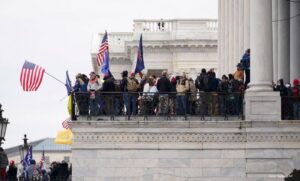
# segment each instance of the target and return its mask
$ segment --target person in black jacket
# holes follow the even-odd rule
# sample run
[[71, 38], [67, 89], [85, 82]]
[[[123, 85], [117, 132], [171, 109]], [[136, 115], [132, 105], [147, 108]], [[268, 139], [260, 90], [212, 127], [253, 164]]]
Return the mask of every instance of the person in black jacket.
[[9, 168], [7, 172], [7, 180], [10, 181], [17, 181], [17, 167], [15, 166], [15, 162], [12, 160], [11, 159], [9, 166]]
[[157, 87], [159, 94], [159, 114], [164, 114], [168, 113], [170, 109], [169, 102], [169, 97], [168, 99], [169, 94], [171, 91], [171, 83], [169, 79], [167, 77], [167, 71], [162, 71], [162, 75], [161, 77], [157, 82]]
[[[105, 106], [104, 107], [104, 111], [105, 113], [110, 115], [114, 109], [113, 106], [114, 99], [115, 85], [112, 79], [107, 75], [105, 75], [103, 80], [104, 80], [101, 91], [102, 92], [101, 94], [103, 98]], [[117, 110], [114, 111], [117, 112]]]

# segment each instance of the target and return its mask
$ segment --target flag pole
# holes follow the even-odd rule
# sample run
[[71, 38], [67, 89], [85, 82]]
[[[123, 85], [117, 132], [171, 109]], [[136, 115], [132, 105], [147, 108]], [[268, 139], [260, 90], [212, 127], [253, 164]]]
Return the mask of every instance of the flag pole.
[[142, 80], [143, 77], [143, 73], [141, 72], [139, 72], [139, 75]]
[[52, 75], [45, 71], [45, 75], [46, 74], [59, 82], [65, 86], [65, 83]]

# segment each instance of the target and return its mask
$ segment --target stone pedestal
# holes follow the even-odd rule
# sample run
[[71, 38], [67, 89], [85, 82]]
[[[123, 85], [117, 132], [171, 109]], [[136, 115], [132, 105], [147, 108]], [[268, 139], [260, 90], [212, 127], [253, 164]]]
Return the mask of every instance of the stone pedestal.
[[281, 99], [279, 93], [280, 92], [263, 92], [248, 91], [245, 95], [245, 112], [246, 120], [249, 121], [277, 121], [281, 120]]

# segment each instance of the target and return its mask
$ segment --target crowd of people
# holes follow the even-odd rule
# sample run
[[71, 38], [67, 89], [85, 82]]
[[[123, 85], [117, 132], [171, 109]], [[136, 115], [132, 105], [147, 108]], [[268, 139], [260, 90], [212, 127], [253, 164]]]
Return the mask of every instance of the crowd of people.
[[[209, 114], [213, 115], [230, 114], [239, 114], [242, 110], [242, 96], [245, 89], [250, 81], [250, 49], [245, 52], [236, 70], [233, 74], [223, 75], [221, 79], [217, 78], [214, 69], [207, 70], [203, 69], [195, 81], [184, 72], [180, 75], [170, 75], [167, 71], [163, 71], [160, 77], [153, 75], [148, 76], [142, 75], [140, 81], [136, 78], [135, 73], [130, 73], [125, 70], [121, 72], [122, 80], [116, 80], [111, 76], [105, 74], [102, 80], [95, 72], [91, 72], [89, 78], [83, 74], [77, 74], [75, 84], [72, 91], [75, 92], [75, 101], [80, 115], [87, 115], [112, 114], [117, 115], [124, 114], [128, 115], [145, 114], [174, 114], [178, 115], [195, 114]], [[230, 104], [230, 109], [227, 108]]]
[[292, 86], [289, 82], [285, 84], [283, 79], [279, 79], [276, 85], [274, 82], [273, 86], [273, 90], [276, 91], [280, 92], [280, 95], [282, 99], [282, 119], [288, 120], [290, 119], [294, 119], [299, 120], [300, 118], [300, 81], [297, 79], [295, 79], [294, 78]]
[[18, 168], [13, 160], [9, 161], [8, 160], [7, 156], [2, 147], [0, 147], [0, 181], [15, 181], [19, 180], [30, 181], [66, 181], [71, 180], [72, 170], [72, 165], [68, 166], [70, 165], [68, 163], [64, 161], [60, 162], [53, 162], [51, 163], [49, 168], [46, 168], [46, 167], [43, 162], [37, 163], [34, 159], [30, 160], [30, 165], [28, 165], [24, 171], [24, 167], [23, 165], [19, 171], [18, 172]]

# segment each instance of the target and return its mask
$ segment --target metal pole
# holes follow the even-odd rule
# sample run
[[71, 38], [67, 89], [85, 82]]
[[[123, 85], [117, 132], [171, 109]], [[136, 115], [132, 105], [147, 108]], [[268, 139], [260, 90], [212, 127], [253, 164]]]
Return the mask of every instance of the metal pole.
[[47, 72], [44, 73], [53, 78], [65, 86], [65, 83], [52, 75]]

